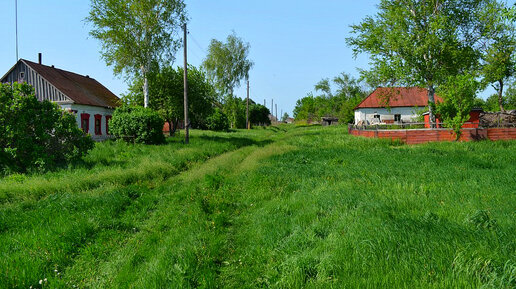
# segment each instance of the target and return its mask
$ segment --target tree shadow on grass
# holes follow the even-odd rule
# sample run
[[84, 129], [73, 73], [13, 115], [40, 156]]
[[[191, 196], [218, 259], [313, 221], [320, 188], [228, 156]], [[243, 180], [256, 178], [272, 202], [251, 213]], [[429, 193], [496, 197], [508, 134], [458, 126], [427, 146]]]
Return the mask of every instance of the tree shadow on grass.
[[269, 144], [273, 142], [272, 140], [263, 140], [259, 141], [248, 138], [238, 137], [230, 136], [232, 137], [210, 136], [203, 135], [203, 136], [196, 137], [191, 141], [195, 141], [196, 138], [201, 139], [207, 141], [221, 143], [229, 143], [233, 145], [238, 148], [244, 147], [247, 146], [257, 146], [262, 147]]

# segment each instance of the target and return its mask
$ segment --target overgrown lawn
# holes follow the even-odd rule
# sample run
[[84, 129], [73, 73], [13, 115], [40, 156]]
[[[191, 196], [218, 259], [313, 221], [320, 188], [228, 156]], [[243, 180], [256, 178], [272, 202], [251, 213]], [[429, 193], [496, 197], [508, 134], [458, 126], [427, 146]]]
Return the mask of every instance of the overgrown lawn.
[[0, 287], [38, 287], [40, 279], [45, 287], [114, 288], [185, 288], [204, 287], [250, 288], [263, 287], [286, 288], [379, 288], [470, 288], [475, 287], [516, 288], [516, 142], [436, 143], [413, 146], [400, 145], [391, 141], [360, 138], [347, 135], [344, 127], [285, 127], [226, 133], [194, 132], [190, 146], [181, 144], [179, 139], [172, 139], [164, 146], [144, 146], [110, 142], [101, 144], [77, 167], [36, 176], [13, 175], [0, 181]]

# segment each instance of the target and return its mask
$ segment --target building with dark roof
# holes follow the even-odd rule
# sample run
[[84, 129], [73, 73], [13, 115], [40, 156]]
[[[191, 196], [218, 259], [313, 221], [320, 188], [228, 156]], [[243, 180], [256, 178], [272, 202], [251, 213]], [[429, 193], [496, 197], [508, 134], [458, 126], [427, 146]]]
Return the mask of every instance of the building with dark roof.
[[[364, 124], [387, 123], [393, 123], [412, 122], [422, 113], [427, 111], [428, 101], [428, 90], [416, 87], [393, 87], [391, 88], [379, 87], [360, 103], [355, 108], [355, 124], [364, 123]], [[439, 96], [435, 95], [435, 102], [441, 102], [442, 100]]]
[[120, 99], [104, 86], [93, 78], [56, 68], [53, 66], [48, 66], [22, 59], [20, 59], [0, 80], [3, 83], [25, 82], [34, 87], [36, 97], [41, 101], [46, 100], [52, 101], [60, 105], [63, 109], [67, 110], [76, 115], [77, 124], [85, 133], [89, 133], [94, 139], [101, 139], [106, 138], [109, 134], [108, 122], [115, 108], [120, 105]]

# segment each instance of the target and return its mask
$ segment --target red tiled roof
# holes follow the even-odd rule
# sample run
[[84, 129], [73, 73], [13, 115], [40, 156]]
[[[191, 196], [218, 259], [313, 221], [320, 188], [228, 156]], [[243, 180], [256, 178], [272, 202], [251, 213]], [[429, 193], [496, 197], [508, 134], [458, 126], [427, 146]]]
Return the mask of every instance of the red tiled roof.
[[23, 59], [22, 61], [32, 68], [39, 74], [63, 93], [70, 98], [77, 104], [105, 107], [115, 107], [120, 106], [120, 99], [100, 83], [92, 78], [56, 68], [43, 65], [26, 60]]
[[[415, 87], [379, 87], [374, 91], [358, 105], [354, 109], [363, 108], [372, 108], [395, 107], [424, 107], [428, 105], [428, 98], [426, 89]], [[441, 102], [442, 100], [439, 96], [435, 95], [435, 101]]]

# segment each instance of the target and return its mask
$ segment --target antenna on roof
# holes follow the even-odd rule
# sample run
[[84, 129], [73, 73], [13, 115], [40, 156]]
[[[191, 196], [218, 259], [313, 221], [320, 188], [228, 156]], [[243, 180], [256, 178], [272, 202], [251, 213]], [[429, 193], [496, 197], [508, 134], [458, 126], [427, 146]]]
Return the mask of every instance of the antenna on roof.
[[18, 55], [18, 15], [17, 10], [18, 12], [17, 5], [17, 0], [15, 0], [15, 14], [16, 30], [16, 62], [17, 62], [19, 58]]

